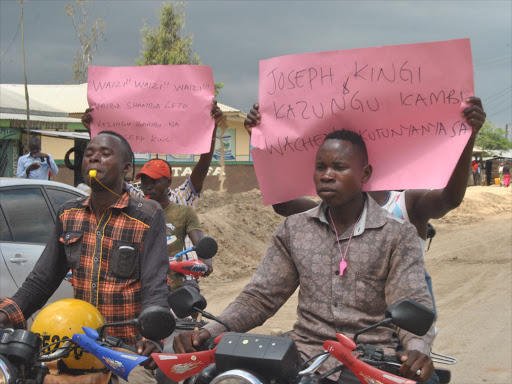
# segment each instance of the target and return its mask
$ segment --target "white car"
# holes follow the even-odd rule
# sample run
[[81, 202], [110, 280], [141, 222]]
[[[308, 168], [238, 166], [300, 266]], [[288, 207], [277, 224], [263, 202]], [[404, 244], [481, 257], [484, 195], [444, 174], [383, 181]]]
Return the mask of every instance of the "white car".
[[[83, 191], [62, 183], [50, 181], [15, 178], [0, 178], [0, 297], [11, 297], [16, 293], [34, 267], [46, 244], [54, 227], [57, 211], [64, 202], [78, 197], [87, 196]], [[73, 297], [73, 287], [68, 281], [63, 281], [58, 289], [50, 299], [49, 302]]]

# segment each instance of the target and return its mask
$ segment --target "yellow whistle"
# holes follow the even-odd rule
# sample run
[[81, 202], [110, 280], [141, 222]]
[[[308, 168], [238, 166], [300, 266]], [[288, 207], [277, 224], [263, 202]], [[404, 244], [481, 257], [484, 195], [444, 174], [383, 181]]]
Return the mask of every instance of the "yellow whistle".
[[90, 178], [95, 178], [97, 174], [97, 170], [90, 170], [89, 174]]

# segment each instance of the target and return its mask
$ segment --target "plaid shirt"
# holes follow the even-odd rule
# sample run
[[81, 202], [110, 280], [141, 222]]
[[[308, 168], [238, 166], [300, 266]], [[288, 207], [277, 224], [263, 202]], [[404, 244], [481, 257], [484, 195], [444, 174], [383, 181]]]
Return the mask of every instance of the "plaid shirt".
[[[80, 198], [65, 203], [59, 211], [57, 222], [49, 242], [39, 260], [21, 288], [11, 299], [0, 300], [0, 309], [8, 315], [11, 322], [18, 327], [23, 326], [24, 320], [42, 307], [58, 287], [69, 269], [73, 271], [74, 297], [88, 302], [98, 308], [107, 322], [118, 322], [130, 320], [137, 317], [142, 309], [152, 305], [168, 307], [166, 299], [168, 292], [166, 281], [166, 275], [169, 268], [165, 236], [165, 225], [163, 212], [159, 204], [153, 201], [130, 197], [128, 193], [124, 193], [121, 198], [108, 209], [98, 222], [93, 211], [90, 198]], [[128, 344], [134, 345], [139, 337], [136, 327], [115, 327], [108, 330], [110, 334], [120, 338]]]

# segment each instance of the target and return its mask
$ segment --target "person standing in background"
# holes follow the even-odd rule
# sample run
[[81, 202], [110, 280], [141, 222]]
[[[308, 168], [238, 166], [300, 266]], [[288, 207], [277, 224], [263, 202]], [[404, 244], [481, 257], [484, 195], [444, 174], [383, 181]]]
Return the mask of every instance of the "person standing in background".
[[24, 178], [44, 180], [48, 180], [50, 175], [58, 175], [59, 170], [51, 155], [41, 152], [41, 145], [40, 141], [36, 136], [32, 136], [29, 141], [29, 153], [19, 158], [18, 163], [16, 177], [20, 178]]

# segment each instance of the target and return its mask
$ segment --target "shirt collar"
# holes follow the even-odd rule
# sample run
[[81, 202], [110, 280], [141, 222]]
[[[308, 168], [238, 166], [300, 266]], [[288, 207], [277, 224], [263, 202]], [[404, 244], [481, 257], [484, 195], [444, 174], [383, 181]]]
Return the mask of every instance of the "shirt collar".
[[[386, 212], [379, 206], [377, 202], [366, 193], [364, 193], [365, 197], [365, 202], [362, 214], [360, 219], [356, 225], [353, 236], [361, 235], [366, 229], [375, 228], [380, 228], [385, 224], [387, 219]], [[317, 219], [331, 228], [330, 221], [327, 216], [327, 205], [323, 202], [318, 206], [304, 213], [308, 216]], [[340, 239], [346, 239], [350, 236], [351, 228], [340, 235]]]
[[[115, 208], [122, 209], [128, 206], [129, 204], [129, 192], [124, 189], [123, 188], [123, 193], [119, 199], [113, 204], [108, 208]], [[90, 195], [81, 203], [82, 206], [89, 207], [92, 211], [92, 201]]]

